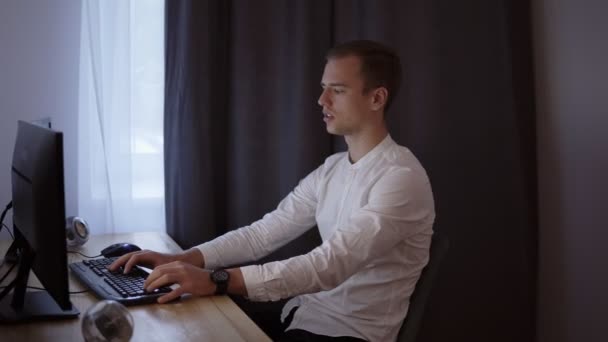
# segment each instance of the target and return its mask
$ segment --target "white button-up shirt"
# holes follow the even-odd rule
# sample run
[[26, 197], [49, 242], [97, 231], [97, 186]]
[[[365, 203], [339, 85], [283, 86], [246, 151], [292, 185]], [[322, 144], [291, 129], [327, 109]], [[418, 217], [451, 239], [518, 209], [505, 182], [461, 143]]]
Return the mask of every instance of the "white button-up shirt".
[[283, 309], [283, 320], [292, 307], [299, 306], [288, 329], [302, 329], [318, 334], [333, 336], [353, 336], [372, 341], [394, 341], [407, 312], [410, 297], [422, 270], [427, 263], [435, 213], [431, 187], [426, 172], [409, 149], [398, 145], [389, 136], [353, 165], [346, 152], [338, 153], [327, 158], [324, 164], [305, 177], [291, 193], [281, 201], [277, 209], [250, 225], [228, 233], [210, 242], [197, 246], [204, 255], [205, 267], [210, 269], [238, 264], [259, 259], [299, 236], [317, 224], [323, 243], [309, 253], [281, 261], [241, 268], [249, 298], [258, 301], [271, 301], [294, 296]]

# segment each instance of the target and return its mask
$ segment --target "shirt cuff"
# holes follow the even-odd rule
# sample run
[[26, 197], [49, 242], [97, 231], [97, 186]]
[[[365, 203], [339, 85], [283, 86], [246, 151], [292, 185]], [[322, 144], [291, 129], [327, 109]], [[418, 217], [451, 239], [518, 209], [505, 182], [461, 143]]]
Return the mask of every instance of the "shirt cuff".
[[210, 245], [212, 244], [208, 242], [203, 244], [202, 244], [195, 247], [202, 253], [204, 260], [204, 269], [215, 269], [222, 266], [220, 263], [220, 258], [219, 254], [215, 248]]
[[264, 286], [264, 282], [261, 270], [261, 266], [257, 265], [251, 265], [249, 266], [245, 266], [240, 268], [243, 278], [244, 283], [248, 293], [247, 297], [253, 301], [268, 301], [268, 295], [266, 290]]

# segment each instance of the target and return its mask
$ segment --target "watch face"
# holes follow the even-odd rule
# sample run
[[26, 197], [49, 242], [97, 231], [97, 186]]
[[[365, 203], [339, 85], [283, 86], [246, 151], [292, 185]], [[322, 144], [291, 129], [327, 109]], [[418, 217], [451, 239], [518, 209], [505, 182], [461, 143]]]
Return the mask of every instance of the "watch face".
[[228, 281], [229, 277], [229, 273], [227, 271], [223, 270], [213, 271], [213, 280], [216, 282], [224, 282]]

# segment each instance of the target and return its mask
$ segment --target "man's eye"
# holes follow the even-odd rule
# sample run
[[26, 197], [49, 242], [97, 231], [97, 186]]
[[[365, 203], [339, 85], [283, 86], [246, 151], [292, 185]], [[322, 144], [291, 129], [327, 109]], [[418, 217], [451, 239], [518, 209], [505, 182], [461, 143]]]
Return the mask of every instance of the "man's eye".
[[334, 89], [334, 93], [339, 94], [341, 94], [345, 92], [343, 89]]

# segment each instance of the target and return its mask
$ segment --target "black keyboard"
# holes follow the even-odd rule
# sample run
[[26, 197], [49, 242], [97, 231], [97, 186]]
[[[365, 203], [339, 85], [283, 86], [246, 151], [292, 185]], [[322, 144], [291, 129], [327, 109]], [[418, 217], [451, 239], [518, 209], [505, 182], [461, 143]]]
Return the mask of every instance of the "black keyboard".
[[118, 258], [101, 258], [72, 263], [69, 266], [73, 273], [83, 282], [101, 299], [106, 299], [115, 300], [124, 304], [129, 305], [155, 303], [158, 297], [172, 290], [170, 287], [162, 287], [152, 292], [148, 292], [144, 291], [143, 286], [144, 282], [148, 275], [148, 272], [136, 266], [127, 274], [123, 274], [122, 268], [116, 272], [111, 272], [106, 268]]

